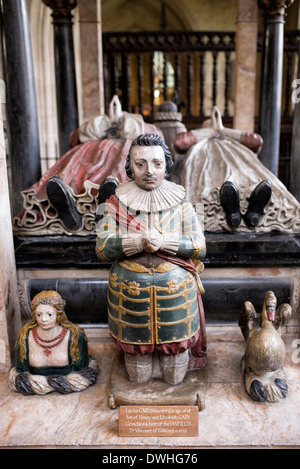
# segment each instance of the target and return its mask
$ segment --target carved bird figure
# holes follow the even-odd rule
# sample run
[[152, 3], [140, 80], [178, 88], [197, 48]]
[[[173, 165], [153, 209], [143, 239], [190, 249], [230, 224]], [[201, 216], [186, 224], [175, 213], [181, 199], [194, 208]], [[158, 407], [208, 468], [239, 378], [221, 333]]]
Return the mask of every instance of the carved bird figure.
[[291, 316], [292, 310], [291, 306], [286, 303], [282, 304], [276, 311], [277, 301], [276, 296], [272, 291], [268, 291], [265, 296], [261, 314], [257, 313], [251, 302], [246, 301], [243, 306], [239, 320], [239, 326], [246, 342], [245, 353], [242, 359], [242, 371], [246, 390], [253, 400], [260, 401], [276, 402], [283, 398], [285, 398], [288, 392], [288, 386], [284, 372], [283, 367], [285, 356], [285, 345], [281, 336], [281, 328]]

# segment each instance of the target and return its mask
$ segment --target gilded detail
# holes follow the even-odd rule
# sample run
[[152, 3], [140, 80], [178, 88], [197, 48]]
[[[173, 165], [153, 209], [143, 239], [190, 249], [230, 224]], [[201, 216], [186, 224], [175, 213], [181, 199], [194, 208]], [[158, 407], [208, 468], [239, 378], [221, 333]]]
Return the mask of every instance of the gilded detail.
[[111, 285], [115, 288], [117, 286], [118, 276], [116, 273], [113, 273], [110, 277], [110, 281]]
[[156, 228], [161, 234], [168, 233], [174, 233], [181, 229], [182, 221], [182, 209], [180, 205], [172, 210], [172, 212], [167, 212], [161, 215], [158, 212], [154, 214], [154, 223]]
[[176, 280], [172, 280], [168, 282], [167, 283], [168, 287], [169, 287], [167, 291], [169, 293], [174, 293], [178, 291], [179, 287]]
[[133, 281], [129, 283], [128, 293], [134, 296], [136, 296], [140, 295], [140, 291], [139, 290], [140, 284], [134, 281]]
[[96, 251], [98, 256], [101, 260], [108, 261], [110, 260], [105, 256], [104, 251], [106, 243], [106, 238], [102, 243], [101, 245], [97, 245], [96, 247]]
[[167, 262], [160, 264], [155, 268], [148, 268], [142, 265], [132, 261], [128, 260], [120, 261], [120, 265], [125, 268], [133, 272], [142, 273], [148, 273], [149, 275], [153, 275], [156, 273], [163, 273], [168, 272], [177, 268], [179, 267], [169, 262]]

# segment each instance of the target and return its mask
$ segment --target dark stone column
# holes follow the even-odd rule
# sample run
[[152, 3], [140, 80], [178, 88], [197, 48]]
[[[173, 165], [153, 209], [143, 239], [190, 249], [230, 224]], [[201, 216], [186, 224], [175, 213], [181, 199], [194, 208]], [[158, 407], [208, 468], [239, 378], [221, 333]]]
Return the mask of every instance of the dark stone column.
[[11, 191], [13, 216], [22, 210], [22, 198], [20, 192], [28, 188], [40, 178], [41, 174], [39, 134], [34, 76], [27, 6], [27, 0], [12, 0], [1, 2], [1, 20], [4, 78], [6, 87], [6, 108], [8, 128], [9, 158], [10, 162], [12, 187]]
[[278, 174], [281, 113], [282, 81], [283, 57], [284, 25], [284, 20], [286, 8], [292, 4], [294, 0], [258, 0], [259, 7], [264, 9], [265, 14], [264, 23], [264, 39], [262, 59], [262, 72], [259, 125], [259, 131], [263, 138], [264, 143], [261, 151], [259, 157], [263, 164], [277, 176]]
[[55, 68], [56, 78], [56, 95], [58, 119], [58, 129], [60, 153], [61, 155], [70, 149], [69, 142], [70, 133], [78, 127], [78, 110], [74, 50], [72, 28], [72, 16], [71, 12], [77, 5], [77, 0], [43, 0], [44, 4], [52, 9], [52, 13], [54, 29]]
[[293, 93], [292, 98], [295, 104], [293, 120], [292, 147], [291, 150], [290, 177], [290, 191], [300, 203], [300, 44], [299, 42], [298, 51], [298, 69], [297, 74], [296, 87]]

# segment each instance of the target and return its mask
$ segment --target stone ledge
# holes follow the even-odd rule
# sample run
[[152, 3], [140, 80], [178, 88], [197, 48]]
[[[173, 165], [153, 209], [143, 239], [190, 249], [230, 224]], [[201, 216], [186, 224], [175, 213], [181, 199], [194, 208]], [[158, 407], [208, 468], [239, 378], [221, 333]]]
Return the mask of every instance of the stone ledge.
[[235, 326], [211, 326], [207, 328], [208, 342], [207, 388], [205, 409], [199, 413], [199, 437], [163, 437], [135, 438], [118, 436], [118, 410], [108, 408], [106, 395], [108, 376], [115, 349], [111, 343], [90, 343], [90, 351], [100, 366], [100, 373], [95, 384], [83, 392], [66, 395], [52, 393], [46, 396], [24, 396], [10, 391], [7, 382], [7, 373], [0, 373], [0, 448], [31, 449], [35, 448], [52, 449], [115, 449], [119, 451], [123, 449], [140, 449], [144, 450], [159, 449], [180, 449], [184, 450], [237, 448], [241, 449], [300, 448], [300, 421], [299, 417], [300, 399], [299, 364], [294, 364], [291, 358], [294, 350], [292, 346], [293, 336], [285, 338], [287, 352], [285, 371], [289, 381], [289, 392], [287, 398], [275, 404], [253, 402], [245, 392], [240, 369], [240, 360], [244, 351], [244, 344], [239, 328]]

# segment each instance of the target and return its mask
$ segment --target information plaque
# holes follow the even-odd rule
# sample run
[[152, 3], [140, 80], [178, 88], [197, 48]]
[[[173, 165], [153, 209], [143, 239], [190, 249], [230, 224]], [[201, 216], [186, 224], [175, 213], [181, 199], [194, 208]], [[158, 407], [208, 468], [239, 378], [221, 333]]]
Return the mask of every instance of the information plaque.
[[198, 422], [199, 410], [197, 406], [119, 406], [119, 436], [144, 437], [142, 436], [188, 437], [198, 436]]

